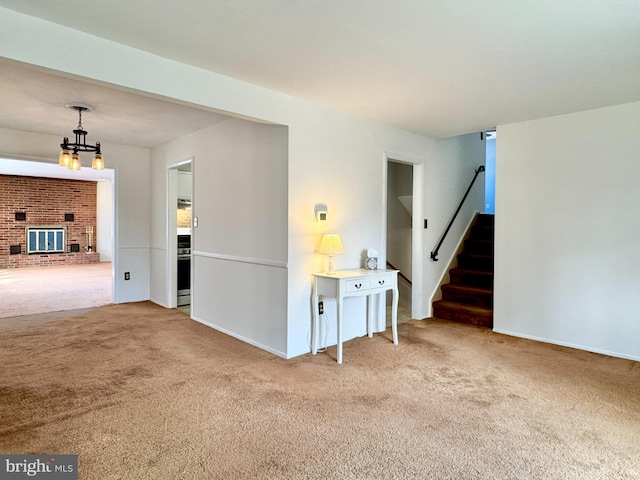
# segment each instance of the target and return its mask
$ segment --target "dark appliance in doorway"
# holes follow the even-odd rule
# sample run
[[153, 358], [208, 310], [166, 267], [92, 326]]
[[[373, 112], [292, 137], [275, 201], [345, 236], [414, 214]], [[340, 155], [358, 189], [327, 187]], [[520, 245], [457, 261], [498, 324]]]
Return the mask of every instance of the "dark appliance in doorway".
[[190, 285], [191, 249], [191, 235], [178, 235], [177, 240], [177, 306], [181, 306], [190, 305]]

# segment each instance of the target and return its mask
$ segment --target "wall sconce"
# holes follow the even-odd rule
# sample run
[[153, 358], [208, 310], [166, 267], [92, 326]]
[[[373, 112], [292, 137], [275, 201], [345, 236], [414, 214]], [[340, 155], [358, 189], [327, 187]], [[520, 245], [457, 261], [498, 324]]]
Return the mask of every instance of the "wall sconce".
[[336, 254], [340, 254], [344, 253], [343, 247], [339, 235], [335, 234], [325, 234], [322, 238], [320, 246], [318, 251], [319, 253], [328, 255], [328, 268], [326, 273], [330, 274], [335, 273], [333, 261], [333, 256]]

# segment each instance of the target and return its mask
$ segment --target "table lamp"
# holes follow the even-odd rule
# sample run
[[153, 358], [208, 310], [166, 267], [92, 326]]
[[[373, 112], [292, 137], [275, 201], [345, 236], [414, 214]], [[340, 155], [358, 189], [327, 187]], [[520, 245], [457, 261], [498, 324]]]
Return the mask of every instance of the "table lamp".
[[336, 254], [340, 254], [344, 253], [343, 247], [339, 235], [335, 234], [325, 234], [322, 238], [320, 246], [318, 252], [324, 254], [328, 255], [328, 268], [326, 273], [331, 274], [336, 272], [334, 270], [333, 257]]

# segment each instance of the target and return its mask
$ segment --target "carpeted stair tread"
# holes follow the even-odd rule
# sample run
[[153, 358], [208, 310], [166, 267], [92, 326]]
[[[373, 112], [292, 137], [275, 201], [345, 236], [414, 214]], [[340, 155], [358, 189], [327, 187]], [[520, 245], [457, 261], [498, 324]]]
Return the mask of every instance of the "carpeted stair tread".
[[433, 303], [433, 314], [435, 318], [455, 321], [457, 322], [492, 328], [493, 324], [493, 310], [490, 308], [444, 300], [440, 300]]
[[494, 237], [494, 228], [490, 226], [475, 226], [471, 228], [471, 238], [478, 240], [483, 240], [492, 241]]
[[493, 287], [493, 274], [490, 272], [480, 272], [469, 270], [459, 270], [456, 272], [450, 271], [451, 283], [492, 289]]
[[[457, 267], [450, 269], [449, 273], [452, 279], [452, 283], [462, 283], [469, 285], [481, 286], [485, 282], [490, 282], [491, 285], [493, 282], [494, 273], [491, 271], [487, 271], [468, 269]], [[476, 279], [480, 280], [481, 284], [472, 283], [468, 283], [463, 279], [467, 278]], [[454, 277], [458, 279], [454, 282], [453, 279]]]
[[465, 253], [477, 255], [493, 256], [494, 243], [492, 240], [480, 239], [469, 239], [464, 241], [464, 249]]
[[466, 269], [493, 272], [494, 264], [494, 259], [493, 255], [479, 255], [469, 254], [462, 252], [457, 257], [459, 266]]
[[442, 286], [443, 299], [447, 301], [452, 301], [489, 308], [492, 307], [493, 301], [493, 294], [492, 289], [488, 288], [477, 287], [459, 284], [450, 283]]
[[466, 293], [481, 295], [492, 295], [492, 289], [466, 285], [453, 283], [448, 283], [450, 284], [446, 284], [441, 287], [445, 290], [453, 290]]
[[434, 306], [438, 305], [437, 306], [442, 308], [446, 308], [459, 307], [463, 310], [487, 316], [492, 316], [492, 308], [478, 307], [479, 306], [461, 304], [458, 302], [454, 302], [443, 300], [438, 301], [434, 302]]

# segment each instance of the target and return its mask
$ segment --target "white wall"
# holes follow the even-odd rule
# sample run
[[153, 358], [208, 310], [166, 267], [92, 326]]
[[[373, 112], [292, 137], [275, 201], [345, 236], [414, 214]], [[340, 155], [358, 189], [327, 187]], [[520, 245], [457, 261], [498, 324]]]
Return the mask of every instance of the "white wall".
[[640, 176], [640, 103], [624, 105], [498, 127], [496, 171], [496, 217], [494, 329], [499, 332], [634, 359], [640, 361], [640, 314], [637, 303], [640, 280], [638, 275], [640, 224], [637, 208], [640, 203], [638, 180]]
[[[114, 303], [120, 303], [146, 300], [150, 298], [149, 278], [150, 266], [150, 182], [150, 150], [141, 148], [117, 146], [111, 146], [108, 159], [112, 159], [116, 174], [115, 185], [115, 217], [116, 259], [114, 271], [115, 280]], [[130, 272], [130, 281], [124, 281], [124, 272]], [[103, 147], [103, 154], [106, 160], [106, 147]]]
[[[103, 152], [108, 167], [115, 170], [115, 215], [116, 221], [114, 227], [115, 239], [114, 266], [114, 303], [132, 302], [149, 299], [149, 247], [150, 225], [150, 151], [146, 149], [103, 143]], [[57, 164], [60, 138], [51, 135], [0, 129], [0, 153], [4, 155], [25, 158], [48, 165]], [[131, 272], [131, 281], [124, 282], [124, 271]]]
[[[465, 135], [436, 140], [431, 157], [430, 167], [425, 174], [425, 216], [428, 220], [428, 227], [425, 231], [425, 246], [424, 273], [428, 301], [436, 298], [440, 283], [456, 253], [458, 245], [474, 215], [478, 212], [484, 211], [484, 174], [480, 173], [439, 251], [437, 262], [430, 260], [430, 252], [434, 250], [471, 182], [478, 167], [485, 164], [485, 141], [481, 139], [479, 133]], [[427, 316], [431, 316], [431, 302], [427, 306]]]
[[287, 150], [287, 127], [261, 124], [233, 118], [153, 149], [153, 244], [152, 267], [156, 280], [153, 285], [152, 298], [162, 304], [169, 303], [166, 273], [167, 214], [175, 215], [175, 208], [168, 212], [166, 198], [167, 167], [186, 158], [192, 158], [193, 186], [193, 216], [198, 218], [198, 227], [193, 229], [192, 246], [194, 275], [191, 290], [192, 317], [197, 320], [282, 356], [286, 356], [287, 288], [287, 206], [288, 199]]
[[113, 234], [113, 211], [114, 207], [113, 198], [113, 184], [110, 182], [97, 182], [97, 250], [100, 255], [100, 262], [109, 262], [113, 260], [112, 246]]

